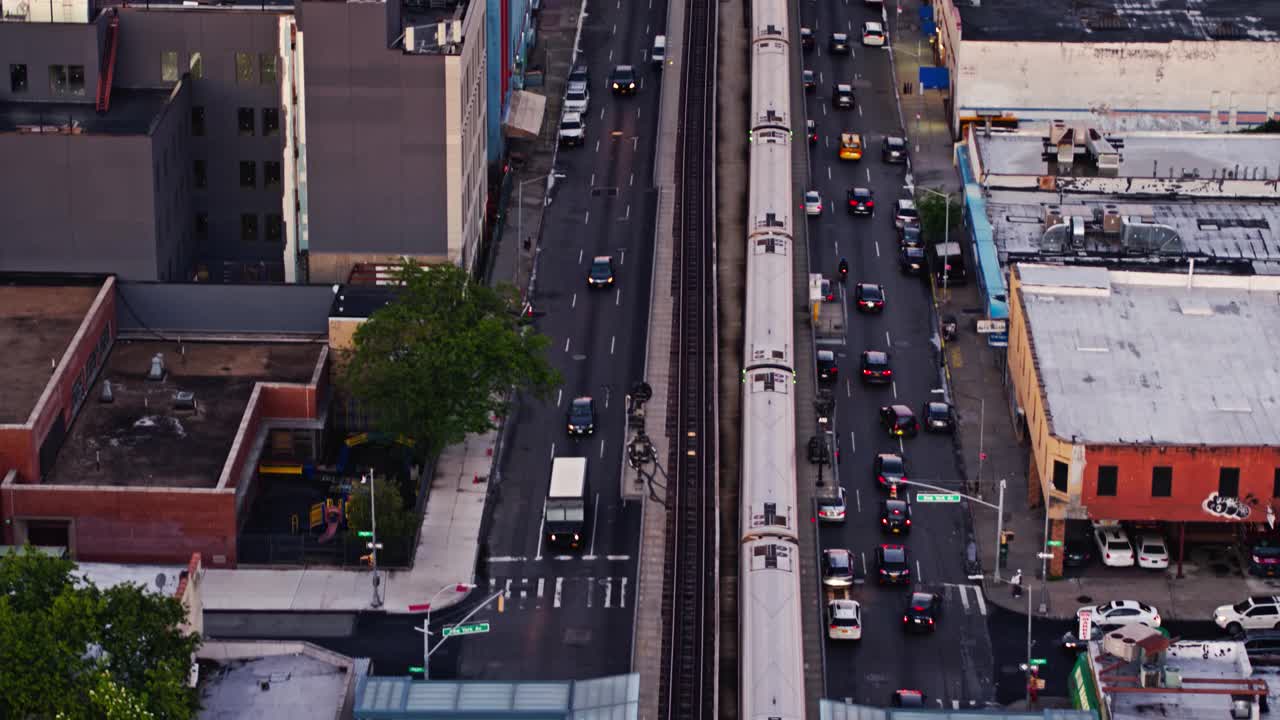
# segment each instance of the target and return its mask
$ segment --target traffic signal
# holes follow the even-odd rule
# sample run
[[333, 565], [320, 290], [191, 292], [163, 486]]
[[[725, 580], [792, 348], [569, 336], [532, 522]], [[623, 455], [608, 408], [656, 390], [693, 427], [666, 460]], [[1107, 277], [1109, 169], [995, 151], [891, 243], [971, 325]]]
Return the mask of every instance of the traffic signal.
[[375, 555], [371, 553], [371, 554], [360, 556], [360, 564], [366, 564], [370, 567], [374, 567], [376, 563]]
[[1002, 531], [1000, 538], [999, 553], [999, 560], [1002, 564], [1007, 561], [1010, 543], [1014, 538], [1014, 533], [1010, 531]]

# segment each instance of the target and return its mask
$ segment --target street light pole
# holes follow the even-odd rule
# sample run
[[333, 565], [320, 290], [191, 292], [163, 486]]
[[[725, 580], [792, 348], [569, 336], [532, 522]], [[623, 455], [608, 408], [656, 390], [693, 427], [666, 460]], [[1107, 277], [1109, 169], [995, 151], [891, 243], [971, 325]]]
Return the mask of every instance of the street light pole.
[[[950, 223], [949, 218], [950, 204], [950, 200], [953, 193], [943, 193], [929, 188], [919, 187], [918, 189], [936, 196], [942, 198], [944, 202], [944, 253], [949, 241], [949, 229]], [[948, 288], [949, 278], [949, 262], [947, 262], [948, 255], [943, 255], [943, 285], [944, 295]]]
[[425, 610], [426, 614], [423, 625], [419, 630], [423, 635], [423, 652], [424, 662], [423, 667], [424, 679], [429, 679], [429, 667], [427, 662], [430, 652], [430, 635], [429, 630], [431, 614], [435, 601], [441, 594], [451, 589], [455, 592], [460, 593], [466, 592], [477, 587], [472, 583], [457, 583], [443, 586], [423, 605], [412, 605], [408, 608], [411, 612]]
[[[429, 680], [429, 657], [437, 651], [450, 636], [444, 636], [432, 647], [429, 641], [430, 636], [429, 627], [429, 608], [428, 615], [424, 622], [422, 628], [415, 628], [424, 634], [423, 657], [423, 669], [424, 680]], [[465, 623], [479, 611], [504, 594], [505, 590], [499, 590], [481, 602], [460, 620], [450, 626], [456, 627]]]
[[970, 501], [996, 510], [998, 515], [996, 538], [996, 560], [993, 575], [996, 581], [1000, 581], [999, 570], [999, 545], [1003, 527], [1003, 506], [1006, 481], [1002, 479], [999, 486], [998, 502], [994, 504], [973, 496], [950, 489], [914, 480], [897, 480], [895, 484], [917, 486], [953, 495], [957, 495]]
[[[381, 546], [377, 541], [376, 530], [376, 492], [374, 475], [361, 475], [361, 484], [368, 483], [370, 492], [371, 531], [368, 533], [369, 541], [365, 546], [371, 551], [368, 556], [372, 573], [371, 581], [372, 587], [372, 594], [371, 607], [376, 608], [382, 607], [383, 602], [379, 593], [380, 580], [377, 561], [377, 553]], [[359, 533], [362, 537], [365, 533]]]
[[1000, 579], [1000, 561], [999, 550], [1001, 541], [1003, 534], [1003, 503], [1006, 486], [1006, 480], [1002, 478], [999, 484], [999, 491], [998, 512], [996, 536], [996, 560], [993, 572], [993, 576], [998, 582]]

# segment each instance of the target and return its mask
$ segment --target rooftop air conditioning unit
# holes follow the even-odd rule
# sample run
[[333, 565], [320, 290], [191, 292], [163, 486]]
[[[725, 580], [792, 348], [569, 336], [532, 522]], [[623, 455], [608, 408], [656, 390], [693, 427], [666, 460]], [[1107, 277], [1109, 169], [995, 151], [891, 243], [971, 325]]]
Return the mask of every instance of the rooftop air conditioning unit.
[[1121, 233], [1124, 223], [1124, 217], [1122, 216], [1118, 207], [1114, 205], [1109, 204], [1104, 207], [1102, 219], [1102, 227], [1105, 234], [1112, 235], [1117, 235]]
[[1138, 658], [1139, 647], [1138, 643], [1156, 633], [1154, 630], [1144, 625], [1132, 625], [1121, 627], [1107, 633], [1103, 639], [1103, 652], [1123, 660], [1131, 662]]
[[1044, 207], [1044, 221], [1046, 228], [1062, 223], [1063, 221], [1062, 207], [1057, 204], [1049, 204]]
[[1178, 689], [1182, 687], [1182, 673], [1180, 668], [1175, 666], [1165, 666], [1163, 670], [1163, 687], [1171, 689]]

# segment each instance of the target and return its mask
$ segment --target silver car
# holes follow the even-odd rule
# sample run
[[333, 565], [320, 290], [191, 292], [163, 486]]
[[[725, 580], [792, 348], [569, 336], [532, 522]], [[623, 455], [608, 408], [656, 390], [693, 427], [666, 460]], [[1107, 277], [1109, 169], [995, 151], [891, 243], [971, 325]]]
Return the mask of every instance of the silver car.
[[590, 97], [589, 90], [586, 82], [570, 82], [565, 96], [564, 107], [565, 112], [575, 112], [586, 113], [588, 109]]

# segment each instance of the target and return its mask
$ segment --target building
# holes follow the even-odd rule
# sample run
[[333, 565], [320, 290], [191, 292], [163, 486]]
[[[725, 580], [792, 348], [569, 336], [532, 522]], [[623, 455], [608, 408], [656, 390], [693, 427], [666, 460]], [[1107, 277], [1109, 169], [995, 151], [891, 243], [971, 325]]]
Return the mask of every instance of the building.
[[542, 0], [486, 0], [487, 87], [487, 131], [488, 161], [492, 167], [502, 159], [506, 145], [502, 125], [510, 105], [513, 92], [525, 88], [526, 72], [538, 63], [531, 61], [530, 55], [536, 42], [536, 16]]
[[931, 39], [936, 63], [948, 71], [939, 83], [951, 109], [953, 133], [969, 123], [988, 121], [1006, 126], [1030, 119], [1086, 120], [1106, 130], [1165, 129], [1232, 131], [1261, 124], [1280, 112], [1280, 78], [1267, 70], [1280, 62], [1280, 4], [1247, 0], [1204, 0], [1200, 2], [1168, 2], [1164, 0], [1099, 0], [1068, 5], [1021, 0], [996, 3], [961, 0], [932, 0], [933, 34]]
[[[1015, 413], [1030, 444], [1029, 496], [1047, 498], [1052, 540], [1063, 540], [1067, 521], [1101, 520], [1159, 524], [1168, 528], [1179, 563], [1187, 535], [1224, 535], [1267, 520], [1280, 493], [1280, 350], [1274, 346], [1280, 324], [1280, 277], [1115, 271], [1103, 268], [1017, 264], [1010, 273], [1007, 365]], [[1051, 568], [1054, 575], [1062, 573], [1062, 547], [1055, 547]]]
[[617, 720], [634, 720], [639, 717], [640, 678], [638, 673], [572, 681], [518, 682], [417, 680], [407, 677], [364, 677], [358, 686], [353, 716], [358, 720], [451, 720], [458, 717], [564, 719], [609, 718]]
[[307, 642], [252, 640], [222, 641], [204, 641], [197, 654], [202, 663], [199, 720], [213, 720], [224, 718], [313, 718], [319, 720], [351, 720], [355, 687], [368, 675], [370, 662], [366, 659], [354, 659]]

